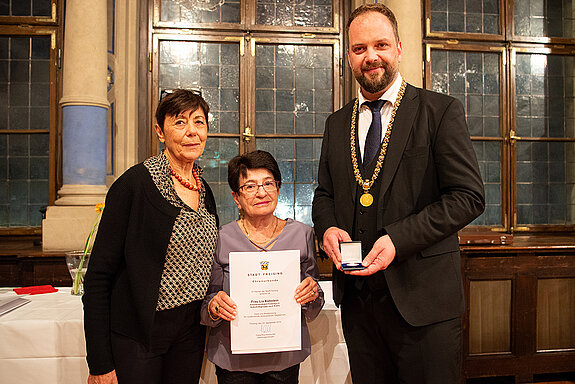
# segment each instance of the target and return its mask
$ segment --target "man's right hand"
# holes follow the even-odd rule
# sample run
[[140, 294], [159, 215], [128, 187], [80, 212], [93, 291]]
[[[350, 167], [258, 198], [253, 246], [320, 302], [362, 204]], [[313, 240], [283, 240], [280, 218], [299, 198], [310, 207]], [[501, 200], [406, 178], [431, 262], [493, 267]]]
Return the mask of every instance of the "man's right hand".
[[102, 375], [89, 375], [88, 380], [88, 384], [118, 384], [118, 381], [116, 375], [115, 370]]
[[330, 258], [338, 270], [341, 270], [341, 255], [339, 247], [339, 243], [346, 241], [351, 241], [351, 238], [347, 232], [339, 228], [335, 227], [330, 227], [324, 232], [323, 239], [323, 249]]

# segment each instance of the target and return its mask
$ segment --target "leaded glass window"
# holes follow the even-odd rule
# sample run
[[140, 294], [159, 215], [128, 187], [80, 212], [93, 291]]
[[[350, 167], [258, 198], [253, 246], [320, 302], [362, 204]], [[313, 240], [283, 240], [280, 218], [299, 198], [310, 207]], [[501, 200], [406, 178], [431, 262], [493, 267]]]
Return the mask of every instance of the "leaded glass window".
[[0, 227], [29, 227], [40, 226], [42, 218], [41, 208], [49, 204], [49, 143], [50, 121], [50, 36], [0, 36]]
[[529, 0], [529, 2], [523, 1], [514, 1], [514, 25], [515, 35], [522, 36], [543, 37], [571, 38], [575, 37], [575, 32], [574, 28], [575, 16], [573, 12], [573, 0], [556, 1], [542, 0]]
[[172, 28], [188, 27], [236, 29], [249, 30], [274, 30], [281, 33], [286, 32], [286, 28], [290, 30], [317, 32], [317, 31], [337, 33], [339, 26], [335, 24], [337, 18], [335, 14], [339, 4], [333, 0], [307, 0], [303, 1], [295, 0], [152, 0], [154, 4], [154, 22], [156, 26]]
[[[182, 88], [199, 90], [210, 107], [208, 119], [209, 129], [209, 134], [218, 133], [234, 133], [238, 136], [239, 120], [239, 84], [240, 80], [239, 67], [239, 43], [233, 43], [170, 40], [159, 40], [159, 83], [160, 89], [169, 89]], [[206, 148], [199, 162], [204, 169], [204, 177], [209, 183], [215, 196], [221, 223], [226, 223], [237, 217], [237, 210], [231, 196], [227, 181], [227, 161], [238, 154], [238, 137], [210, 137], [206, 143]]]
[[282, 183], [276, 215], [281, 218], [289, 217], [312, 226], [311, 214], [313, 194], [317, 184], [317, 171], [321, 147], [321, 138], [305, 139], [285, 139], [281, 140], [263, 139], [258, 140], [258, 148], [270, 152], [277, 160], [282, 176]]
[[171, 89], [180, 88], [200, 90], [204, 99], [208, 102], [210, 109], [209, 124], [211, 132], [218, 132], [237, 133], [239, 122], [239, 50], [238, 44], [234, 44], [188, 41], [160, 41], [160, 89]]
[[[294, 136], [292, 138], [270, 139], [256, 137], [257, 148], [269, 151], [278, 161], [284, 182], [282, 186], [277, 212], [285, 217], [290, 217], [311, 225], [311, 204], [316, 183], [316, 175], [320, 152], [321, 140], [326, 119], [334, 110], [333, 99], [333, 45], [259, 44], [256, 51], [256, 92], [255, 96], [256, 130], [258, 135], [278, 134]], [[311, 137], [302, 137], [298, 135], [314, 135]]]
[[256, 59], [256, 121], [258, 133], [297, 134], [313, 133], [322, 134], [324, 128], [325, 120], [333, 110], [333, 50], [330, 46], [288, 45], [258, 45]]
[[160, 8], [160, 21], [164, 22], [183, 23], [240, 23], [240, 0], [216, 0], [162, 0]]
[[32, 17], [50, 17], [52, 14], [52, 0], [4, 0], [0, 2], [0, 16]]
[[517, 53], [515, 70], [516, 108], [516, 133], [517, 137], [516, 164], [517, 194], [517, 225], [540, 224], [571, 225], [575, 223], [575, 148], [572, 142], [550, 141], [561, 138], [575, 138], [575, 120], [574, 116], [575, 100], [572, 86], [574, 78], [575, 62], [573, 56], [552, 55], [529, 53]]
[[220, 225], [228, 223], [238, 218], [238, 211], [232, 197], [230, 188], [227, 181], [227, 169], [228, 161], [238, 154], [239, 140], [235, 138], [207, 137], [206, 146], [203, 154], [197, 162], [204, 170], [203, 177], [209, 184], [215, 196]]
[[[465, 108], [469, 132], [474, 139], [474, 145], [485, 187], [486, 201], [486, 208], [484, 213], [474, 221], [471, 225], [503, 225], [501, 204], [502, 200], [501, 169], [501, 149], [500, 82], [501, 77], [500, 68], [501, 53], [472, 52], [468, 51], [431, 49], [431, 89], [438, 92], [448, 94], [460, 100]], [[494, 141], [486, 141], [479, 138], [489, 138]]]
[[[341, 24], [337, 14], [343, 5], [333, 0], [223, 0], [219, 1], [173, 0], [150, 0], [154, 5], [151, 13], [153, 49], [152, 75], [154, 87], [152, 101], [154, 106], [162, 89], [185, 88], [199, 89], [210, 106], [209, 129], [205, 152], [198, 161], [204, 167], [204, 176], [215, 192], [221, 225], [237, 219], [237, 208], [227, 182], [227, 166], [230, 159], [238, 154], [259, 149], [268, 150], [276, 157], [281, 169], [283, 180], [277, 213], [280, 218], [293, 218], [311, 225], [311, 206], [319, 157], [319, 149], [326, 119], [336, 109], [342, 105], [339, 62], [341, 34]], [[156, 149], [160, 147], [154, 139]]]
[[499, 22], [500, 24], [499, 0], [430, 0], [430, 32], [445, 32], [460, 33], [483, 34], [500, 34]]
[[332, 14], [333, 10], [331, 0], [309, 0], [305, 1], [289, 0], [257, 0], [256, 23], [262, 25], [325, 27], [333, 27]]
[[[471, 2], [467, 0], [425, 0], [425, 8], [428, 27], [426, 31], [426, 87], [457, 97], [464, 103], [468, 125], [484, 180], [486, 196], [486, 212], [471, 224], [490, 226], [493, 230], [522, 231], [573, 231], [575, 227], [575, 66], [573, 43], [574, 24], [573, 1], [525, 0], [508, 0]], [[480, 11], [484, 15], [493, 15], [496, 9], [510, 11], [503, 20], [498, 20], [502, 30], [486, 31], [484, 16], [482, 25], [476, 18], [475, 31], [468, 28], [468, 16]]]

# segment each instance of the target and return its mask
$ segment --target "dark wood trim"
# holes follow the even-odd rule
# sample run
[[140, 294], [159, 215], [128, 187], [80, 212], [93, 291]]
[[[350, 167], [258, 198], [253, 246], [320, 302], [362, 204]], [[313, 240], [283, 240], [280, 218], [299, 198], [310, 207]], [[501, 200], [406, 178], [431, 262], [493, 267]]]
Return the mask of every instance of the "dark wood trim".
[[154, 21], [152, 25], [155, 28], [168, 28], [178, 30], [186, 29], [201, 30], [224, 30], [233, 31], [242, 30], [254, 32], [273, 32], [301, 34], [315, 33], [320, 34], [335, 34], [339, 33], [339, 12], [336, 8], [339, 1], [332, 0], [332, 27], [289, 26], [269, 25], [262, 25], [256, 24], [256, 15], [257, 9], [255, 0], [247, 0], [241, 2], [240, 17], [240, 22], [236, 23], [224, 23], [226, 22], [213, 23], [166, 22], [160, 20], [161, 4], [161, 0], [154, 0], [152, 17], [150, 19]]
[[484, 255], [488, 253], [491, 255], [495, 254], [500, 255], [518, 255], [525, 251], [529, 251], [535, 254], [539, 252], [543, 252], [548, 255], [551, 252], [569, 252], [575, 254], [575, 236], [567, 233], [563, 234], [546, 234], [537, 235], [515, 235], [513, 245], [461, 245], [461, 251], [467, 255], [472, 256]]
[[[59, 182], [61, 159], [60, 147], [61, 139], [61, 109], [58, 101], [60, 96], [61, 82], [61, 62], [63, 27], [58, 25], [59, 21], [63, 19], [64, 6], [62, 0], [52, 0], [52, 18], [44, 18], [0, 17], [0, 35], [7, 36], [22, 36], [31, 37], [46, 36], [50, 38], [50, 61], [49, 72], [50, 76], [49, 91], [49, 112], [48, 129], [9, 129], [1, 130], [0, 134], [7, 135], [18, 134], [30, 135], [35, 134], [49, 134], [48, 145], [48, 205], [52, 205], [56, 199]], [[0, 229], [0, 236], [11, 235], [32, 235], [37, 234], [41, 231], [41, 227], [5, 227]]]
[[433, 32], [430, 30], [431, 16], [431, 0], [424, 0], [423, 3], [423, 33], [424, 37], [429, 38], [446, 39], [479, 40], [502, 41], [506, 40], [505, 31], [506, 14], [505, 9], [505, 0], [499, 0], [499, 27], [500, 33], [498, 34], [475, 33], [453, 32], [444, 31], [438, 32]]
[[41, 233], [41, 227], [6, 227], [4, 228], [0, 228], [0, 236], [27, 236], [40, 235]]
[[9, 238], [0, 238], [0, 286], [15, 287], [37, 285], [70, 286], [72, 282], [66, 263], [64, 252], [43, 252], [39, 236], [21, 236]]
[[0, 16], [0, 24], [15, 24], [38, 25], [57, 25], [62, 18], [63, 15], [60, 12], [60, 8], [62, 8], [59, 4], [61, 0], [51, 0], [51, 16]]
[[[463, 382], [470, 378], [495, 377], [514, 377], [516, 383], [531, 383], [536, 375], [551, 373], [575, 373], [575, 349], [552, 351], [537, 351], [537, 285], [539, 279], [561, 278], [575, 278], [575, 238], [569, 234], [521, 235], [515, 234], [512, 245], [461, 245], [464, 285], [468, 307], [463, 317]], [[511, 351], [500, 353], [469, 354], [469, 299], [470, 283], [474, 281], [496, 281], [498, 280], [511, 280]]]
[[[468, 358], [464, 365], [464, 373], [465, 379], [476, 377], [489, 377], [518, 376], [516, 383], [522, 383], [533, 382], [532, 377], [537, 374], [550, 373], [570, 373], [574, 372], [574, 368], [573, 361], [575, 354], [567, 352], [566, 353], [558, 352], [551, 354], [539, 354], [528, 357], [503, 356], [480, 356]], [[473, 375], [468, 375], [473, 372]]]
[[431, 0], [424, 0], [423, 5], [424, 12], [423, 25], [424, 38], [443, 40], [456, 40], [501, 42], [505, 41], [521, 43], [556, 44], [556, 45], [573, 44], [573, 38], [563, 37], [525, 36], [515, 35], [514, 14], [514, 0], [499, 0], [499, 24], [500, 34], [473, 33], [440, 31], [433, 32], [430, 30]]
[[[332, 27], [257, 25], [256, 20], [257, 0], [242, 0], [240, 6], [240, 23], [198, 23], [168, 22], [160, 20], [161, 0], [148, 1], [148, 41], [151, 60], [148, 93], [151, 97], [148, 104], [149, 109], [145, 112], [148, 117], [148, 123], [151, 128], [154, 119], [152, 114], [157, 104], [157, 95], [155, 95], [159, 85], [158, 47], [161, 40], [176, 40], [238, 44], [244, 53], [239, 59], [240, 74], [239, 83], [239, 120], [237, 133], [209, 133], [210, 137], [238, 139], [238, 153], [256, 149], [257, 138], [300, 138], [317, 137], [313, 135], [257, 135], [255, 120], [255, 86], [256, 58], [252, 51], [257, 46], [263, 44], [284, 44], [329, 45], [333, 47], [333, 106], [335, 110], [343, 105], [343, 95], [351, 81], [347, 83], [343, 79], [351, 79], [349, 70], [345, 72], [343, 38], [341, 33], [344, 23], [342, 12], [345, 7], [350, 8], [350, 3], [346, 1], [332, 0]], [[150, 154], [157, 153], [158, 146], [153, 133], [147, 131], [150, 141]], [[243, 141], [243, 133], [248, 126], [254, 136], [250, 141]]]
[[152, 107], [149, 98], [151, 94], [151, 71], [150, 67], [151, 41], [151, 36], [150, 29], [151, 23], [149, 15], [150, 10], [153, 6], [150, 1], [138, 1], [139, 11], [139, 26], [138, 37], [139, 51], [138, 64], [138, 124], [137, 129], [138, 135], [137, 158], [137, 162], [142, 162], [151, 155], [151, 135], [152, 123], [150, 119]]

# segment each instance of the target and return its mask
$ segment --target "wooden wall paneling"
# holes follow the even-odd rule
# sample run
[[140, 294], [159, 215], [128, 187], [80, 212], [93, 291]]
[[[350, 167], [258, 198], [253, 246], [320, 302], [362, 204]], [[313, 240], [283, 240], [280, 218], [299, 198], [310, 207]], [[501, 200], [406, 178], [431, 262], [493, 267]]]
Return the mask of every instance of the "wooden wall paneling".
[[547, 278], [538, 280], [537, 293], [537, 330], [536, 345], [537, 351], [549, 351], [567, 349], [575, 349], [575, 278]]
[[[540, 378], [550, 375], [564, 380], [575, 376], [575, 306], [575, 239], [571, 236], [546, 235], [546, 237], [534, 236], [516, 236], [514, 245], [492, 246], [462, 246], [462, 265], [466, 298], [469, 307], [463, 317], [463, 383], [492, 383], [506, 382], [523, 383], [546, 382]], [[505, 294], [508, 288], [511, 293], [510, 301], [511, 347], [509, 353], [497, 343], [503, 339], [502, 328], [498, 321], [508, 321], [500, 315], [504, 313], [502, 301], [509, 299], [495, 296]], [[499, 332], [498, 338], [494, 338], [493, 331]], [[485, 311], [494, 312], [486, 315]]]
[[[537, 280], [534, 273], [529, 273], [520, 269], [516, 276], [516, 283], [514, 293], [514, 309], [513, 332], [512, 338], [514, 356], [524, 359], [533, 356], [535, 352], [535, 338], [536, 310], [536, 288]], [[515, 376], [517, 383], [533, 383], [533, 371], [528, 367], [524, 367], [527, 369], [518, 369]], [[521, 365], [521, 360], [520, 358], [517, 365]], [[525, 258], [525, 262], [529, 261]]]
[[17, 255], [0, 255], [0, 287], [11, 287], [16, 286], [19, 282], [19, 266], [18, 262]]
[[512, 286], [510, 278], [509, 280], [484, 281], [471, 281], [469, 289], [470, 293], [469, 304], [469, 354], [499, 353], [511, 352], [511, 308]]
[[20, 270], [20, 286], [42, 285], [65, 286], [71, 286], [72, 281], [63, 255], [38, 255], [30, 256], [19, 256]]

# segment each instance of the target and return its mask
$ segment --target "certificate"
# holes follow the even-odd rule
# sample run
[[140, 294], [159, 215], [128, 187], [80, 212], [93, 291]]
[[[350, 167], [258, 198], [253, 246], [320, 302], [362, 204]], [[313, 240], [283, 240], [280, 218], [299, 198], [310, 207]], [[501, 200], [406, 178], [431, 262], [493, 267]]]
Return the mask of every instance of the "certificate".
[[230, 252], [229, 257], [230, 279], [230, 296], [237, 305], [237, 315], [235, 320], [231, 321], [231, 354], [259, 353], [298, 350], [301, 349], [301, 307], [294, 298], [296, 288], [300, 282], [300, 250], [287, 250], [285, 251], [251, 252]]

